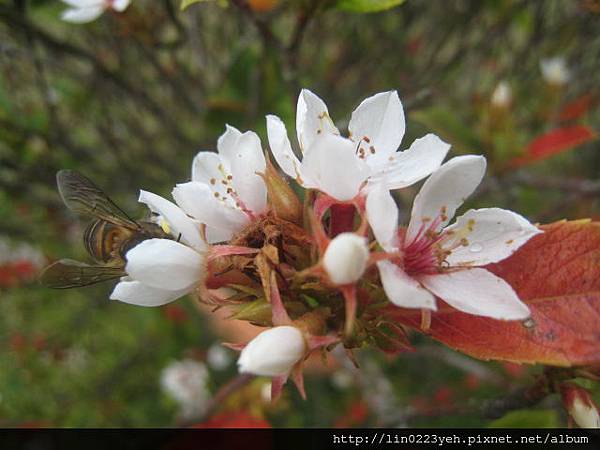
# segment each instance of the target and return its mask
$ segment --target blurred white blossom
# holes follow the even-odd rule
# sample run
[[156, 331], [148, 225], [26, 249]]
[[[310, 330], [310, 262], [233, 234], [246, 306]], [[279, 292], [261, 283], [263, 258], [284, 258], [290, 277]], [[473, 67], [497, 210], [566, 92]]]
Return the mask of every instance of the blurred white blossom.
[[496, 86], [492, 94], [491, 98], [491, 102], [493, 106], [500, 108], [505, 108], [509, 106], [512, 101], [512, 90], [509, 84], [505, 81], [500, 81]]
[[540, 68], [543, 77], [549, 84], [556, 85], [564, 85], [569, 81], [571, 74], [564, 57], [554, 57], [540, 60]]
[[209, 375], [207, 368], [203, 363], [189, 359], [185, 359], [172, 363], [163, 370], [161, 377], [161, 383], [163, 390], [179, 404], [181, 416], [185, 418], [193, 418], [202, 415], [211, 397], [208, 387]]
[[219, 344], [213, 344], [209, 349], [207, 353], [207, 362], [210, 367], [215, 370], [222, 370], [226, 368], [231, 364], [232, 360], [232, 356], [229, 350]]

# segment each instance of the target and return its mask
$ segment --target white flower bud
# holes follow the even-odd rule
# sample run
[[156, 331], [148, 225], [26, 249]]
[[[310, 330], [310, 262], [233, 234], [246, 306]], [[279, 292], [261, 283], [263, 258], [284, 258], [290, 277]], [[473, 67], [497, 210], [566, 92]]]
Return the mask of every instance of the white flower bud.
[[574, 383], [563, 383], [561, 386], [561, 391], [563, 402], [569, 414], [577, 425], [581, 428], [600, 428], [600, 415], [597, 407], [588, 391]]
[[512, 91], [510, 87], [506, 81], [500, 81], [497, 85], [492, 94], [491, 98], [491, 102], [493, 106], [500, 108], [505, 108], [509, 106], [512, 100]]
[[555, 58], [542, 59], [540, 62], [540, 68], [543, 77], [547, 83], [560, 86], [566, 84], [570, 78], [570, 72], [563, 57], [553, 57]]
[[339, 286], [356, 282], [363, 274], [366, 268], [369, 256], [369, 252], [366, 239], [353, 233], [341, 233], [332, 240], [326, 250], [323, 260], [324, 267], [331, 281]]
[[279, 326], [267, 330], [261, 333], [252, 340], [248, 344], [242, 351], [238, 361], [238, 368], [241, 373], [249, 373], [264, 376], [280, 376], [289, 374], [294, 365], [303, 358], [306, 352], [306, 344], [303, 336], [298, 328], [291, 326]]

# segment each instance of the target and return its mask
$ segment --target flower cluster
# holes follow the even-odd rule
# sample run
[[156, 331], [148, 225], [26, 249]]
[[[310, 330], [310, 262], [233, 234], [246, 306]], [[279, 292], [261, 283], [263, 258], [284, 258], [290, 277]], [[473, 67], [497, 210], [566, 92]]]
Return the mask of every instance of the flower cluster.
[[[473, 155], [456, 156], [443, 163], [451, 146], [432, 133], [418, 139], [404, 150], [399, 150], [405, 131], [404, 111], [396, 91], [379, 93], [364, 100], [352, 113], [346, 136], [336, 127], [323, 100], [308, 90], [302, 90], [297, 103], [296, 136], [299, 153], [295, 152], [283, 121], [272, 114], [266, 117], [268, 141], [273, 159], [296, 186], [290, 184], [265, 154], [259, 136], [252, 131], [242, 132], [228, 125], [217, 143], [217, 152], [201, 151], [192, 162], [191, 180], [176, 185], [171, 193], [175, 203], [143, 190], [139, 198], [154, 214], [154, 221], [165, 231], [165, 238], [145, 239], [126, 253], [125, 276], [111, 294], [111, 299], [144, 306], [160, 306], [191, 292], [202, 302], [231, 309], [232, 317], [267, 328], [248, 344], [229, 344], [241, 352], [238, 363], [240, 372], [272, 377], [272, 398], [276, 398], [289, 376], [303, 395], [302, 363], [315, 350], [327, 352], [340, 343], [348, 350], [370, 344], [387, 351], [400, 351], [409, 347], [403, 328], [387, 319], [383, 312], [388, 305], [419, 310], [422, 316], [422, 328], [426, 331], [432, 314], [441, 307], [500, 320], [526, 320], [531, 313], [509, 284], [486, 269], [486, 265], [505, 259], [541, 231], [517, 213], [497, 208], [470, 209], [451, 223], [458, 209], [482, 181], [486, 167], [485, 157]], [[394, 192], [424, 179], [406, 227], [401, 226]]]

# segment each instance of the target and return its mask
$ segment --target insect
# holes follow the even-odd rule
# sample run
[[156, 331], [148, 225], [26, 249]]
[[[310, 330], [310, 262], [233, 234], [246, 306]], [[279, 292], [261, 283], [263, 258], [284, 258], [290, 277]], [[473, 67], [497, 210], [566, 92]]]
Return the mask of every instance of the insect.
[[97, 263], [92, 265], [69, 259], [62, 259], [48, 266], [41, 275], [40, 280], [45, 287], [61, 289], [81, 287], [125, 276], [125, 256], [128, 251], [144, 240], [152, 238], [172, 239], [159, 225], [146, 221], [134, 221], [120, 208], [98, 187], [90, 180], [78, 172], [71, 170], [62, 170], [57, 173], [57, 184], [62, 200], [69, 209], [78, 214], [95, 218], [87, 227], [82, 237], [86, 250]]

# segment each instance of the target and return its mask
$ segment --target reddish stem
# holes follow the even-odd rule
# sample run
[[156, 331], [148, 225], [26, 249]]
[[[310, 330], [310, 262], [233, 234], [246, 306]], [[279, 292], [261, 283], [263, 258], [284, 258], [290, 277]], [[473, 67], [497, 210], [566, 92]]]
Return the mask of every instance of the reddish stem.
[[339, 234], [353, 231], [354, 227], [355, 207], [351, 204], [335, 204], [330, 206], [330, 236], [333, 238]]

